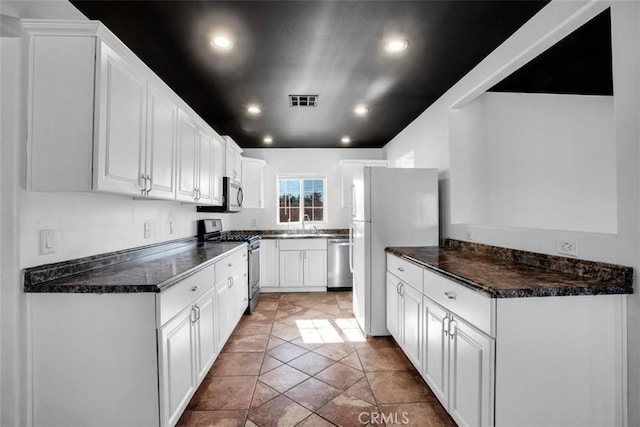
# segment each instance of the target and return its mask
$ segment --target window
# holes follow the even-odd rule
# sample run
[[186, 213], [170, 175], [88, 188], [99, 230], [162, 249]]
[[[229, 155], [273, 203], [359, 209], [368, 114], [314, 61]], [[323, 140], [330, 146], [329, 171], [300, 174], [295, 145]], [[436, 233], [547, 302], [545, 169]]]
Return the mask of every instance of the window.
[[303, 220], [311, 222], [325, 222], [326, 218], [325, 211], [325, 205], [326, 179], [323, 177], [295, 177], [278, 177], [278, 224], [293, 223], [299, 223]]

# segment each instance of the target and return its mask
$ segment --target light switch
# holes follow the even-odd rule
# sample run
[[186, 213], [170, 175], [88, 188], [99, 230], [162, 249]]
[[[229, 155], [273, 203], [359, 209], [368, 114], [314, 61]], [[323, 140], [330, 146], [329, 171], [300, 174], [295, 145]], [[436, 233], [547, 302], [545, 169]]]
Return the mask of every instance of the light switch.
[[40, 230], [39, 234], [40, 244], [39, 246], [41, 255], [51, 254], [55, 253], [55, 231], [51, 229], [47, 230]]

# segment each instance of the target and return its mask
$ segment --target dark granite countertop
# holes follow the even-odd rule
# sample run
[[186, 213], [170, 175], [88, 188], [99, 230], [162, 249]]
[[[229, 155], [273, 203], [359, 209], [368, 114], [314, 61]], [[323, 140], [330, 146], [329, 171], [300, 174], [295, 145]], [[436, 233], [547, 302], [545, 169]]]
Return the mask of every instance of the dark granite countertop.
[[428, 270], [438, 273], [467, 287], [495, 298], [534, 297], [580, 295], [621, 294], [633, 294], [633, 268], [616, 265], [534, 253], [452, 240], [448, 240], [445, 247], [386, 247], [387, 252], [400, 257]]
[[212, 242], [198, 243], [195, 238], [115, 252], [103, 255], [25, 269], [24, 292], [43, 293], [125, 293], [160, 292], [213, 263], [228, 252], [247, 244], [242, 242]]
[[[259, 234], [262, 239], [290, 239], [313, 238], [325, 238], [329, 239], [334, 238], [349, 238], [349, 233], [348, 229], [320, 229], [316, 232], [312, 229], [310, 230], [253, 230], [250, 232]], [[248, 232], [247, 230], [242, 232]]]

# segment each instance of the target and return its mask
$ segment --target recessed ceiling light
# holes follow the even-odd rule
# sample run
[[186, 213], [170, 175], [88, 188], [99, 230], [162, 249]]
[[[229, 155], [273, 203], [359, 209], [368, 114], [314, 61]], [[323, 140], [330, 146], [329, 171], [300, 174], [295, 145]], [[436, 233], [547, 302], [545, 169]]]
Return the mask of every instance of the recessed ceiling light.
[[341, 138], [341, 142], [344, 144], [349, 144], [351, 142], [351, 138], [348, 136], [344, 136]]
[[247, 111], [251, 114], [252, 114], [256, 115], [261, 113], [262, 111], [260, 107], [257, 105], [253, 104], [248, 106]]
[[230, 38], [226, 36], [219, 35], [212, 37], [212, 38], [210, 42], [213, 47], [220, 50], [229, 50], [233, 47], [233, 43], [231, 39]]
[[354, 113], [357, 115], [362, 116], [366, 115], [368, 112], [369, 111], [367, 107], [363, 105], [357, 105], [354, 109]]
[[273, 142], [273, 138], [270, 136], [266, 136], [263, 138], [263, 142], [267, 144], [271, 144]]
[[392, 39], [388, 40], [385, 44], [385, 49], [387, 52], [394, 53], [398, 53], [403, 51], [406, 50], [409, 44], [408, 40], [400, 38], [395, 38], [397, 39]]

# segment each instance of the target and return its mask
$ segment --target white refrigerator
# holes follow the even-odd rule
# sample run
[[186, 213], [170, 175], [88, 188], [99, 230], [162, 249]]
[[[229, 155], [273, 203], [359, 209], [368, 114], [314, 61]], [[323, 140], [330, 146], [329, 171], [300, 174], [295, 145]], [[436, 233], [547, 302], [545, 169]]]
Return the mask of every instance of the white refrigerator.
[[386, 325], [386, 257], [385, 248], [389, 246], [437, 246], [439, 242], [438, 169], [378, 168], [365, 167], [354, 175], [351, 191], [350, 213], [351, 217], [350, 232], [350, 265], [353, 275], [353, 312], [364, 333], [371, 336], [380, 336], [389, 335]]

